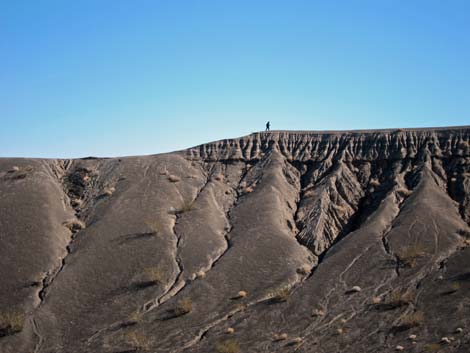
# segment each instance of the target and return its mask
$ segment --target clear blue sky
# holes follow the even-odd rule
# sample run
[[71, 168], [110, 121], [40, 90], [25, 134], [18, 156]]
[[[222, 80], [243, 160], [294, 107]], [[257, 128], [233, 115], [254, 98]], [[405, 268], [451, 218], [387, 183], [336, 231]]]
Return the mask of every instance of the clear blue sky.
[[0, 156], [70, 157], [151, 154], [179, 149], [214, 140], [239, 136], [263, 129], [266, 121], [270, 120], [274, 129], [342, 129], [463, 125], [470, 124], [470, 0], [337, 0], [274, 1], [184, 0], [72, 0], [0, 0]]

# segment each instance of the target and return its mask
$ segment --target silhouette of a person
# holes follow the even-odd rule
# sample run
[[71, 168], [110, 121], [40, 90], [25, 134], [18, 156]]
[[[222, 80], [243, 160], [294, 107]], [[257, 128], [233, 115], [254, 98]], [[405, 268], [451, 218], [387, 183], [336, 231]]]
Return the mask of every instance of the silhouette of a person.
[[266, 124], [266, 131], [270, 131], [270, 123], [269, 120]]

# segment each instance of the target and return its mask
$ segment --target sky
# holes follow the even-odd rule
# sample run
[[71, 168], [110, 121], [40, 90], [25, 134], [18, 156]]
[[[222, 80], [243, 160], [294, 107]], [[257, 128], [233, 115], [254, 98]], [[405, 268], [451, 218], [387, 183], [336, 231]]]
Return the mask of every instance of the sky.
[[470, 0], [289, 0], [283, 1], [269, 0], [73, 0], [0, 0], [0, 157], [33, 157], [66, 158], [92, 156], [117, 156], [151, 154], [177, 150], [220, 139], [242, 136], [264, 129], [266, 121], [270, 120], [272, 129], [301, 130], [333, 130], [465, 125], [470, 125]]

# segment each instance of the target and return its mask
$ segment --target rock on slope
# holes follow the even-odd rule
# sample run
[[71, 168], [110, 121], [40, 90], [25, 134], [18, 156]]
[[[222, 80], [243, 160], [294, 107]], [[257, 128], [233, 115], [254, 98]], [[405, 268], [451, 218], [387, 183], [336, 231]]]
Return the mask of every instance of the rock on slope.
[[68, 160], [0, 159], [0, 351], [29, 353], [76, 352], [229, 352], [390, 352], [403, 349], [408, 352], [469, 352], [470, 344], [470, 127], [449, 128], [337, 132], [284, 132], [258, 133], [242, 138], [219, 141], [174, 153], [140, 157]]

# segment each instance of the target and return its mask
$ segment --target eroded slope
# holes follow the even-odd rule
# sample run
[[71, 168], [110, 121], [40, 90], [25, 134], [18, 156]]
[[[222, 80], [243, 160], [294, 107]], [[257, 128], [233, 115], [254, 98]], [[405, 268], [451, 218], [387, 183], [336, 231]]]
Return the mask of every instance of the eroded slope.
[[351, 132], [282, 132], [260, 133], [237, 139], [220, 141], [176, 153], [141, 157], [70, 160], [0, 159], [0, 253], [2, 285], [0, 289], [0, 347], [2, 352], [231, 352], [245, 352], [367, 352], [404, 350], [409, 351], [468, 352], [470, 336], [470, 249], [470, 127], [455, 128]]

